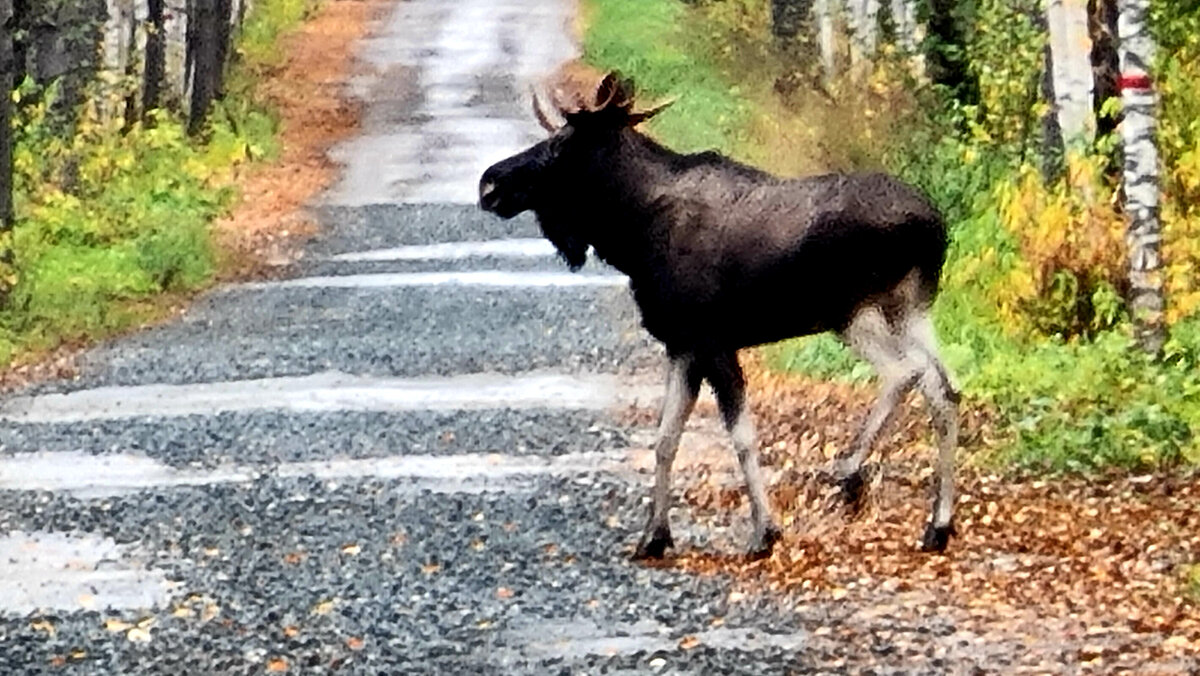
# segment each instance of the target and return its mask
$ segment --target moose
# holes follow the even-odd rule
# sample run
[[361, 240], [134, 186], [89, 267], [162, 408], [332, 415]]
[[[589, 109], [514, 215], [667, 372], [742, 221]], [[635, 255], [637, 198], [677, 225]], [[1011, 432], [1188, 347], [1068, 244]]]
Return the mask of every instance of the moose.
[[944, 551], [953, 533], [954, 456], [957, 445], [959, 396], [940, 358], [930, 317], [948, 244], [946, 227], [940, 213], [920, 191], [883, 173], [828, 174], [786, 180], [710, 151], [680, 155], [635, 129], [671, 104], [636, 110], [632, 82], [616, 72], [599, 73], [591, 86], [571, 92], [551, 91], [551, 112], [534, 91], [533, 112], [550, 137], [488, 168], [480, 179], [479, 206], [505, 220], [531, 209], [543, 233], [574, 272], [585, 264], [589, 251], [627, 276], [645, 329], [664, 345], [670, 365], [655, 450], [656, 469], [649, 520], [633, 557], [660, 559], [674, 544], [669, 523], [671, 469], [680, 439], [704, 380], [713, 388], [723, 423], [731, 437], [746, 482], [754, 529], [750, 556], [768, 556], [782, 533], [769, 507], [760, 465], [754, 424], [747, 410], [744, 375], [736, 355], [740, 349], [831, 330], [875, 368], [882, 388], [850, 446], [835, 460], [833, 477], [847, 503], [855, 503], [863, 493], [863, 465], [875, 441], [905, 395], [918, 385], [927, 402], [939, 438], [932, 508], [920, 545], [923, 551]]

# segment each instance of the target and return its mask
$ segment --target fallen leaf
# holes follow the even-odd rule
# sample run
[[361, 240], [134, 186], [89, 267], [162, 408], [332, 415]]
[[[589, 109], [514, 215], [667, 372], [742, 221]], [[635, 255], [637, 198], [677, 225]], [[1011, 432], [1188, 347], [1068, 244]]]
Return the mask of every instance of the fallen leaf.
[[137, 643], [146, 643], [150, 641], [152, 637], [148, 629], [140, 627], [133, 627], [127, 632], [126, 637], [130, 642]]
[[52, 637], [56, 636], [57, 631], [54, 625], [46, 619], [32, 621], [30, 626], [33, 630], [43, 632]]
[[83, 594], [78, 597], [77, 601], [82, 608], [90, 610], [95, 608], [96, 600], [94, 596], [90, 594]]
[[422, 572], [428, 575], [434, 574], [438, 572], [441, 568], [440, 564], [436, 563], [429, 563], [422, 566]]
[[318, 603], [314, 606], [311, 612], [315, 615], [325, 615], [333, 610], [335, 604], [334, 600], [326, 600]]
[[271, 657], [266, 664], [266, 671], [276, 673], [288, 671], [289, 663], [285, 658], [281, 657]]
[[341, 548], [342, 553], [349, 556], [354, 556], [358, 555], [361, 551], [361, 547], [357, 544], [348, 544]]
[[294, 625], [288, 625], [284, 627], [283, 632], [284, 636], [288, 638], [293, 638], [299, 634], [299, 628]]
[[305, 552], [297, 551], [290, 552], [283, 557], [283, 561], [287, 564], [292, 565], [296, 565], [303, 561], [306, 556]]
[[679, 648], [683, 650], [690, 650], [699, 646], [701, 642], [698, 638], [692, 635], [687, 635], [679, 643]]
[[104, 625], [106, 630], [114, 633], [126, 631], [135, 626], [116, 618], [111, 618], [106, 620]]
[[514, 593], [512, 590], [506, 587], [499, 587], [496, 592], [496, 596], [501, 599], [508, 599], [513, 597]]
[[363, 639], [358, 637], [348, 637], [346, 640], [346, 644], [349, 649], [356, 651], [360, 650], [364, 647], [365, 643]]

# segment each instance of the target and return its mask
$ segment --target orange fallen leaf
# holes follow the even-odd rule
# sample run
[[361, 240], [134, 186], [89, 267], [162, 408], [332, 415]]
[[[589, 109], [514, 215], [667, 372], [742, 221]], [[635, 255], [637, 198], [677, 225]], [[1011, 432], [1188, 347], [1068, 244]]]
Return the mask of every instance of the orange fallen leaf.
[[694, 635], [687, 635], [679, 643], [679, 648], [683, 650], [691, 650], [701, 645], [701, 641]]
[[284, 627], [283, 632], [284, 636], [288, 638], [293, 638], [299, 634], [299, 628], [294, 625], [289, 625]]
[[361, 650], [364, 646], [365, 643], [363, 639], [358, 637], [350, 637], [346, 639], [346, 644], [349, 649], [356, 651]]
[[496, 594], [498, 598], [503, 599], [508, 599], [513, 597], [514, 593], [512, 590], [506, 587], [501, 587], [497, 589]]
[[274, 657], [269, 659], [266, 665], [266, 671], [275, 673], [287, 671], [289, 665], [287, 659], [280, 657]]

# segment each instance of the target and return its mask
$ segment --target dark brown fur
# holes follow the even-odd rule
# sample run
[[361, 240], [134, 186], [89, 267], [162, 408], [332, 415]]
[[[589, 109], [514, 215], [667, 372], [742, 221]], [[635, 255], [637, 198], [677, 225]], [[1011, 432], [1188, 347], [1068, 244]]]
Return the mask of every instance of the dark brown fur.
[[488, 169], [480, 183], [496, 185], [482, 207], [508, 217], [527, 209], [535, 211], [543, 231], [575, 269], [584, 264], [589, 244], [603, 260], [628, 275], [647, 330], [673, 353], [726, 351], [844, 327], [858, 306], [892, 291], [913, 270], [918, 274], [918, 302], [926, 306], [934, 298], [946, 248], [946, 234], [941, 217], [922, 194], [885, 174], [838, 174], [784, 180], [711, 152], [688, 155], [673, 152], [626, 125], [617, 109], [568, 115], [568, 125], [550, 139]]

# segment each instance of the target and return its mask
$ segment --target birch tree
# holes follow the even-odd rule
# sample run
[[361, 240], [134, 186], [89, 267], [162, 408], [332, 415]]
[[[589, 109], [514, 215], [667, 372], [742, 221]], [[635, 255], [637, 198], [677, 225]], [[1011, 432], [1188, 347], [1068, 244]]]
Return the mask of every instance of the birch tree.
[[817, 33], [818, 48], [824, 81], [827, 86], [837, 74], [836, 68], [835, 35], [835, 13], [838, 0], [815, 0], [813, 9], [814, 13]]
[[1155, 47], [1148, 25], [1149, 0], [1119, 0], [1118, 32], [1119, 36], [1120, 81], [1124, 118], [1121, 127], [1123, 145], [1125, 210], [1128, 218], [1127, 241], [1129, 252], [1130, 307], [1133, 315], [1135, 336], [1140, 349], [1155, 355], [1160, 353], [1166, 337], [1163, 313], [1165, 306], [1161, 268], [1159, 206], [1158, 154], [1155, 140], [1157, 99], [1151, 78]]
[[1063, 150], [1069, 152], [1085, 152], [1095, 138], [1095, 125], [1093, 110], [1093, 77], [1091, 59], [1092, 48], [1086, 0], [1048, 0], [1046, 4], [1046, 23], [1048, 32], [1053, 90], [1053, 104], [1064, 145]]
[[850, 57], [852, 65], [859, 65], [873, 58], [878, 40], [878, 17], [880, 6], [880, 0], [846, 0], [847, 12], [847, 21], [850, 32]]

